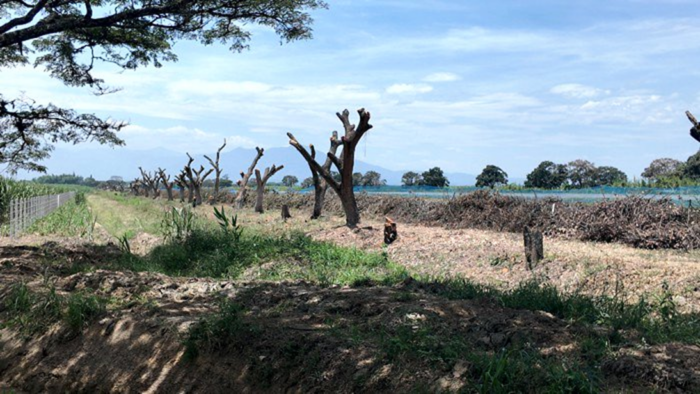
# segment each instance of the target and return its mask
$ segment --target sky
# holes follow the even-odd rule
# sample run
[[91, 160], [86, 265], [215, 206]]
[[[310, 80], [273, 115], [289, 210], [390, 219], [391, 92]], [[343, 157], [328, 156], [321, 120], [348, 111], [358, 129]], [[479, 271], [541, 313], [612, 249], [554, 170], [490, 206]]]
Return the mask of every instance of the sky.
[[[331, 131], [343, 129], [334, 112], [349, 108], [356, 123], [358, 108], [366, 108], [372, 115], [373, 128], [358, 146], [357, 158], [389, 169], [423, 171], [436, 165], [446, 171], [477, 174], [488, 164], [498, 165], [513, 178], [523, 178], [543, 160], [565, 163], [579, 158], [620, 169], [636, 178], [653, 159], [664, 157], [685, 160], [699, 149], [688, 133], [690, 126], [684, 111], [700, 112], [700, 25], [693, 16], [697, 0], [536, 1], [392, 0], [328, 0], [329, 9], [314, 11], [314, 39], [281, 45], [272, 31], [254, 26], [249, 50], [234, 54], [223, 46], [203, 46], [193, 42], [179, 42], [175, 47], [179, 62], [124, 72], [107, 65], [100, 65], [96, 74], [121, 91], [96, 98], [89, 89], [66, 87], [39, 68], [0, 69], [0, 84], [6, 97], [22, 93], [40, 103], [51, 103], [130, 122], [121, 135], [130, 150], [166, 149], [178, 152], [213, 153], [227, 137], [227, 149], [288, 146], [287, 132], [292, 132], [302, 144], [313, 143], [324, 151]], [[90, 144], [56, 147], [60, 150], [109, 149]], [[75, 173], [89, 175], [84, 163], [75, 162]]]

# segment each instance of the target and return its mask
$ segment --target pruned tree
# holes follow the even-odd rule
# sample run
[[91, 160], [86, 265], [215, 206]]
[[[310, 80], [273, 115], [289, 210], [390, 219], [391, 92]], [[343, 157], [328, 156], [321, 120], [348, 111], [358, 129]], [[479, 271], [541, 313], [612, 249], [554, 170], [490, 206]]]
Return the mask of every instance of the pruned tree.
[[235, 200], [236, 205], [238, 209], [242, 209], [245, 203], [247, 192], [249, 185], [249, 181], [257, 164], [260, 159], [264, 154], [264, 149], [262, 148], [256, 147], [257, 154], [247, 172], [240, 172], [241, 178], [237, 183], [239, 187]]
[[224, 143], [217, 151], [216, 156], [216, 160], [213, 160], [205, 154], [204, 156], [209, 162], [213, 168], [215, 176], [214, 185], [214, 198], [212, 202], [213, 203], [217, 202], [220, 198], [219, 194], [220, 182], [222, 170], [220, 166], [220, 154], [226, 145], [226, 139], [224, 139]]
[[170, 181], [170, 175], [167, 175], [164, 169], [160, 168], [159, 167], [157, 174], [166, 189], [167, 197], [168, 197], [168, 201], [173, 201], [173, 190], [175, 183], [174, 181]]
[[185, 197], [185, 193], [184, 191], [186, 187], [189, 191], [189, 202], [191, 202], [192, 196], [192, 188], [187, 180], [186, 172], [183, 170], [176, 176], [174, 182], [178, 186], [180, 198], [180, 202], [184, 202]]
[[259, 169], [255, 169], [256, 180], [257, 190], [256, 189], [257, 195], [255, 209], [255, 211], [259, 213], [263, 213], [264, 211], [263, 203], [265, 187], [268, 180], [278, 172], [284, 168], [284, 165], [278, 167], [274, 165], [271, 167], [266, 168], [262, 177]]
[[[199, 170], [193, 169], [192, 164], [194, 160], [188, 153], [186, 153], [189, 159], [188, 163], [185, 167], [184, 170], [188, 180], [188, 184], [192, 187], [191, 188], [194, 192], [194, 197], [196, 200], [194, 205], [201, 205], [202, 201], [201, 188], [204, 181], [214, 170], [213, 168], [206, 171], [205, 170], [204, 166], [200, 166]], [[190, 202], [192, 202], [192, 197], [190, 197]], [[192, 193], [190, 191], [190, 196]]]
[[373, 127], [369, 122], [371, 117], [370, 113], [363, 108], [357, 111], [360, 118], [360, 123], [356, 126], [350, 122], [348, 109], [336, 114], [342, 123], [346, 134], [341, 138], [340, 143], [343, 147], [340, 157], [329, 151], [328, 156], [332, 163], [339, 171], [341, 179], [337, 181], [329, 169], [323, 168], [295, 138], [291, 133], [287, 134], [290, 139], [290, 144], [300, 152], [304, 158], [324, 179], [340, 198], [345, 214], [347, 227], [355, 228], [360, 221], [360, 216], [353, 188], [353, 175], [355, 151], [357, 146], [363, 135]]
[[[311, 38], [311, 10], [327, 7], [323, 0], [189, 0], [127, 0], [11, 0], [0, 2], [0, 67], [7, 68], [30, 64], [43, 69], [68, 86], [93, 88], [98, 95], [114, 90], [104, 86], [104, 81], [93, 74], [101, 62], [126, 70], [151, 65], [159, 67], [165, 62], [178, 60], [172, 48], [181, 40], [197, 41], [204, 45], [219, 43], [227, 44], [233, 52], [247, 48], [251, 36], [250, 27], [263, 26], [273, 29], [280, 39], [286, 42]], [[47, 158], [57, 142], [79, 143], [89, 140], [111, 145], [124, 145], [117, 133], [127, 124], [89, 114], [82, 114], [50, 104], [37, 104], [25, 97], [7, 98], [0, 95], [0, 164], [7, 165], [10, 172], [22, 169], [46, 171], [40, 161]]]
[[157, 174], [152, 173], [144, 171], [141, 167], [139, 167], [142, 177], [142, 183], [145, 187], [147, 191], [145, 196], [148, 197], [148, 190], [150, 189], [153, 193], [153, 199], [157, 198], [159, 195], [159, 190], [160, 180]]
[[139, 190], [141, 187], [141, 180], [138, 178], [135, 179], [135, 180], [131, 182], [129, 186], [132, 193], [136, 196], [140, 195], [139, 194]]
[[[316, 168], [307, 160], [312, 175], [311, 180], [311, 185], [305, 186], [305, 183], [302, 183], [302, 187], [314, 186], [314, 206], [311, 219], [316, 219], [321, 216], [326, 194], [328, 188], [328, 184], [325, 179], [321, 176]], [[337, 131], [333, 131], [332, 135], [330, 138], [330, 144], [329, 155], [327, 155], [324, 164], [320, 167], [326, 171], [331, 172], [332, 160], [331, 162], [330, 154], [336, 155], [338, 147], [341, 145]], [[315, 161], [316, 155], [315, 147], [311, 144], [309, 146], [311, 159]], [[299, 146], [292, 143], [293, 137], [289, 132], [290, 143], [306, 158], [301, 150], [299, 150]]]

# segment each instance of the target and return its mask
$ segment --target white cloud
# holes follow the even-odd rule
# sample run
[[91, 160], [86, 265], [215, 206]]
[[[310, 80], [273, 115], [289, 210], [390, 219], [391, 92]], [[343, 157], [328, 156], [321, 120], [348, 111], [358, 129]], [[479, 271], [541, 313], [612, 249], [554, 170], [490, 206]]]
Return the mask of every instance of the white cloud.
[[422, 81], [436, 83], [457, 81], [462, 78], [458, 75], [453, 73], [445, 72], [437, 72], [439, 73], [434, 73], [427, 76]]
[[257, 145], [253, 140], [247, 137], [238, 135], [232, 135], [226, 136], [220, 133], [211, 132], [207, 132], [197, 128], [192, 129], [182, 126], [178, 126], [166, 128], [150, 128], [138, 125], [129, 125], [120, 133], [120, 137], [124, 139], [128, 148], [143, 150], [151, 149], [158, 147], [174, 151], [195, 153], [210, 152], [212, 146], [218, 146], [223, 142], [223, 138], [227, 139], [227, 145], [224, 151], [228, 151], [240, 147], [247, 148], [251, 148]]
[[596, 88], [580, 84], [574, 83], [570, 83], [568, 84], [561, 84], [553, 87], [550, 90], [551, 93], [567, 97], [574, 98], [593, 98], [599, 96], [603, 94], [609, 94], [609, 91]]
[[404, 94], [418, 94], [431, 92], [434, 88], [432, 86], [425, 84], [395, 84], [390, 86], [386, 89], [386, 93], [391, 94], [399, 95]]

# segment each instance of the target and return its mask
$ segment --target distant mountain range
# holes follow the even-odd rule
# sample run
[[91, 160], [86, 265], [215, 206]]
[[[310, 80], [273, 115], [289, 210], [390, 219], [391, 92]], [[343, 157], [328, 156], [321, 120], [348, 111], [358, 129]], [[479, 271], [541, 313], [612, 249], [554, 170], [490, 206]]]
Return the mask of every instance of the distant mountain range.
[[[134, 150], [122, 148], [113, 149], [100, 147], [96, 149], [64, 149], [55, 151], [44, 163], [48, 168], [48, 174], [74, 173], [83, 177], [91, 176], [98, 180], [106, 180], [113, 176], [121, 176], [128, 181], [140, 176], [138, 169], [139, 166], [150, 172], [162, 166], [169, 173], [178, 173], [188, 161], [185, 154], [162, 149], [146, 150]], [[266, 149], [258, 165], [262, 169], [273, 164], [284, 165], [284, 169], [272, 178], [273, 182], [279, 181], [286, 175], [295, 175], [300, 181], [310, 176], [308, 165], [298, 152], [292, 147]], [[238, 148], [221, 154], [220, 162], [224, 174], [228, 174], [231, 180], [237, 181], [240, 177], [239, 172], [247, 170], [256, 154], [255, 149]], [[364, 173], [371, 170], [380, 173], [389, 185], [400, 185], [402, 175], [409, 170], [391, 170], [356, 159], [355, 171]], [[474, 185], [475, 175], [462, 173], [445, 173], [451, 185]], [[208, 168], [209, 164], [202, 155], [193, 155], [197, 167], [201, 164]], [[42, 174], [21, 172], [18, 177], [22, 179], [31, 179]], [[317, 152], [317, 157], [325, 158], [325, 152]], [[415, 171], [426, 171], [427, 169], [411, 169]]]

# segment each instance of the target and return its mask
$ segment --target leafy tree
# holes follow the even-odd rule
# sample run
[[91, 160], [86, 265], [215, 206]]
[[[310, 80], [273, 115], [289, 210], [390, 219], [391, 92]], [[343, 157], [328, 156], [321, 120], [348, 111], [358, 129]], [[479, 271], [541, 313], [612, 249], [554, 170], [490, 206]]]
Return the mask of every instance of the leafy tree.
[[657, 181], [662, 178], [670, 177], [678, 175], [679, 170], [683, 163], [680, 161], [670, 158], [660, 158], [652, 161], [649, 166], [645, 169], [641, 175], [645, 178], [652, 180]]
[[292, 187], [295, 185], [299, 182], [298, 178], [292, 175], [285, 175], [287, 176], [283, 177], [282, 182], [283, 185], [288, 187]]
[[573, 187], [580, 188], [595, 186], [596, 182], [596, 166], [591, 162], [586, 160], [578, 159], [568, 163], [567, 167], [568, 177]]
[[64, 184], [83, 185], [85, 181], [84, 177], [73, 174], [62, 174], [60, 175], [45, 175], [37, 177], [33, 181], [37, 183], [48, 184]]
[[445, 187], [449, 186], [449, 181], [444, 175], [442, 170], [438, 167], [434, 167], [422, 173], [422, 185], [438, 187]]
[[409, 172], [404, 173], [402, 177], [402, 185], [405, 186], [415, 186], [421, 184], [422, 180], [422, 178], [421, 174], [411, 171], [407, 171]]
[[596, 169], [594, 184], [596, 185], [606, 185], [608, 186], [618, 184], [626, 183], [628, 179], [626, 174], [620, 170], [614, 167], [608, 166], [601, 166]]
[[684, 177], [689, 178], [695, 180], [700, 180], [700, 151], [695, 154], [689, 157], [685, 164], [682, 167], [682, 173]]
[[[68, 86], [93, 88], [97, 95], [112, 92], [93, 72], [98, 63], [109, 63], [125, 70], [150, 65], [160, 67], [163, 62], [178, 60], [172, 49], [178, 40], [195, 40], [203, 44], [224, 43], [234, 52], [247, 48], [251, 33], [245, 27], [254, 25], [271, 26], [284, 42], [310, 38], [312, 20], [308, 11], [326, 6], [322, 0], [156, 0], [99, 0], [18, 0], [0, 2], [0, 67], [12, 67], [31, 63], [36, 67], [41, 67]], [[39, 171], [47, 169], [38, 163], [49, 156], [55, 142], [77, 143], [92, 140], [103, 144], [120, 145], [125, 143], [116, 135], [127, 123], [76, 112], [50, 104], [42, 105], [26, 97], [8, 98], [0, 95], [0, 163], [7, 164], [9, 172], [24, 169]]]
[[382, 179], [380, 174], [375, 171], [367, 171], [362, 177], [360, 181], [360, 186], [382, 186], [387, 184], [386, 180]]
[[480, 175], [477, 176], [476, 181], [476, 187], [488, 187], [492, 188], [499, 184], [504, 185], [508, 184], [507, 173], [497, 166], [493, 165], [487, 165], [482, 171]]
[[352, 174], [352, 184], [355, 186], [362, 186], [363, 174], [359, 172], [356, 172]]
[[527, 178], [524, 184], [525, 187], [534, 188], [553, 189], [561, 187], [566, 182], [568, 174], [566, 166], [562, 164], [556, 164], [550, 161], [542, 161], [531, 173], [527, 174]]
[[225, 187], [223, 188], [231, 187], [234, 185], [233, 181], [230, 179], [228, 174], [224, 174], [221, 179], [220, 182], [220, 187]]
[[303, 188], [307, 188], [312, 187], [314, 186], [314, 182], [313, 177], [308, 177], [303, 180], [300, 185]]

